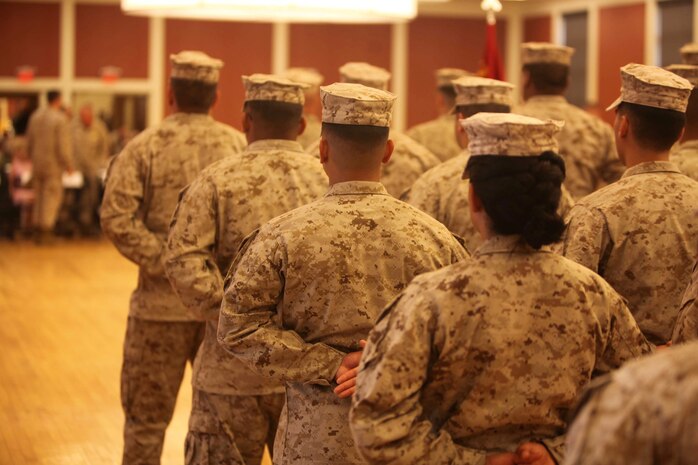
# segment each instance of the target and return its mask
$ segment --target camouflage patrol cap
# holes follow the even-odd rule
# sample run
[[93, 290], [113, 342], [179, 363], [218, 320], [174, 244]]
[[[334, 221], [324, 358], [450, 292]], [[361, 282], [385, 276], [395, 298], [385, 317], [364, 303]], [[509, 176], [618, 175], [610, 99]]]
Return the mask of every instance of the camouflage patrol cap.
[[686, 111], [691, 91], [693, 87], [690, 82], [674, 73], [658, 67], [631, 63], [621, 67], [621, 96], [607, 108], [607, 111], [617, 108], [623, 102], [682, 112]]
[[437, 87], [446, 87], [451, 86], [452, 81], [465, 76], [471, 76], [473, 74], [463, 69], [455, 68], [441, 68], [436, 70], [435, 75], [436, 79]]
[[682, 58], [684, 64], [694, 65], [698, 65], [698, 43], [689, 43], [681, 47], [680, 51]]
[[339, 68], [341, 82], [346, 83], [354, 83], [383, 90], [387, 90], [389, 81], [391, 77], [391, 73], [385, 69], [363, 62], [348, 62]]
[[669, 71], [670, 71], [687, 80], [694, 86], [698, 85], [698, 66], [693, 65], [679, 64], [673, 64], [664, 68]]
[[512, 113], [492, 113], [482, 112], [461, 121], [462, 127], [466, 130], [469, 140], [468, 148], [471, 156], [494, 155], [513, 157], [525, 157], [538, 156], [547, 151], [558, 152], [558, 145], [556, 134], [564, 127], [564, 122], [549, 120], [545, 121], [535, 118]]
[[461, 106], [483, 104], [497, 104], [509, 106], [513, 106], [513, 93], [514, 87], [512, 84], [502, 81], [493, 79], [474, 76], [465, 76], [451, 82], [456, 92], [456, 106]]
[[308, 85], [307, 91], [317, 91], [317, 88], [324, 82], [324, 76], [315, 69], [314, 68], [296, 67], [292, 67], [283, 72], [282, 76], [292, 81]]
[[523, 65], [531, 64], [548, 63], [561, 64], [569, 67], [571, 63], [571, 58], [574, 52], [574, 48], [543, 42], [528, 42], [522, 44], [522, 61]]
[[172, 65], [170, 77], [172, 78], [199, 81], [211, 84], [217, 84], [219, 80], [220, 70], [223, 66], [223, 61], [213, 58], [202, 52], [198, 51], [182, 51], [178, 53], [170, 55], [170, 60]]
[[384, 127], [390, 127], [392, 116], [392, 109], [396, 96], [387, 91], [352, 83], [336, 83], [320, 88], [322, 105], [322, 122], [347, 125], [362, 125]]
[[250, 76], [242, 76], [243, 84], [245, 88], [245, 102], [252, 101], [272, 101], [303, 105], [305, 101], [304, 89], [310, 87], [306, 84], [298, 83], [279, 76], [264, 74], [254, 74]]

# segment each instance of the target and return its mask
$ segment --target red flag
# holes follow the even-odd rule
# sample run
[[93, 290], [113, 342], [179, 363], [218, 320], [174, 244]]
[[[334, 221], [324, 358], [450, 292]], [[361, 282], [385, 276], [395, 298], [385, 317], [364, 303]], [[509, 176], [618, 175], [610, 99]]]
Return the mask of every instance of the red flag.
[[481, 76], [500, 80], [505, 80], [505, 76], [503, 64], [499, 51], [497, 39], [497, 28], [496, 21], [492, 20], [488, 20], [486, 28], [486, 33], [485, 48], [483, 58], [483, 66], [479, 73]]

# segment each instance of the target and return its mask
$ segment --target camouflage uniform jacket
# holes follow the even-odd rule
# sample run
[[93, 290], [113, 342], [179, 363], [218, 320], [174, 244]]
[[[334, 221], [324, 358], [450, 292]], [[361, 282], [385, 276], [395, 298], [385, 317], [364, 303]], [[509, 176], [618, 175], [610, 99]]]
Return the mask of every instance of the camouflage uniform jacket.
[[306, 123], [306, 127], [304, 131], [297, 139], [297, 140], [305, 150], [306, 149], [315, 143], [321, 136], [322, 123], [317, 116], [310, 114], [305, 116]]
[[683, 293], [688, 285], [692, 265], [698, 253], [698, 224], [694, 212], [698, 199], [698, 183], [685, 176], [671, 162], [647, 162], [628, 169], [621, 180], [577, 202], [568, 216], [568, 226], [560, 250], [567, 257], [600, 274], [629, 302], [629, 307], [648, 339], [655, 344], [663, 344], [670, 340]]
[[584, 397], [584, 402], [568, 433], [566, 465], [655, 465], [694, 465], [698, 454], [698, 361], [698, 341], [688, 345], [672, 348], [630, 363], [606, 377], [596, 380]]
[[698, 340], [698, 261], [694, 266], [693, 271], [689, 285], [684, 294], [672, 336], [672, 342], [675, 344], [691, 341]]
[[[440, 164], [440, 160], [427, 149], [407, 136], [400, 132], [391, 130], [390, 137], [394, 143], [394, 150], [391, 158], [388, 163], [382, 166], [381, 181], [390, 195], [397, 198], [406, 190], [426, 171]], [[319, 140], [306, 150], [319, 158]]]
[[486, 455], [506, 451], [513, 452], [523, 442], [542, 441], [560, 465], [563, 461], [566, 414], [592, 376], [620, 366], [627, 360], [652, 351], [621, 297], [598, 275], [548, 250], [535, 251], [515, 236], [494, 236], [475, 252], [472, 259], [419, 277], [383, 312], [372, 332], [363, 355], [350, 421], [357, 447], [371, 464], [484, 465]]
[[542, 119], [552, 119], [564, 121], [565, 125], [558, 137], [560, 152], [566, 163], [566, 177], [565, 184], [572, 196], [577, 199], [593, 192], [606, 185], [619, 179], [625, 169], [617, 156], [612, 128], [608, 124], [566, 101], [563, 96], [534, 96], [517, 108], [513, 112]]
[[458, 144], [456, 137], [456, 123], [454, 115], [447, 114], [430, 121], [424, 122], [409, 129], [406, 134], [408, 136], [428, 149], [442, 161], [442, 163], [458, 155], [462, 150]]
[[27, 149], [32, 161], [34, 174], [42, 173], [59, 176], [65, 169], [75, 169], [72, 150], [72, 138], [70, 126], [68, 119], [60, 110], [50, 107], [45, 107], [35, 111], [30, 117], [27, 132]]
[[[484, 242], [470, 219], [468, 193], [470, 181], [461, 179], [470, 155], [465, 150], [461, 154], [431, 169], [425, 173], [402, 195], [401, 199], [427, 213], [442, 223], [453, 233], [462, 238], [469, 250], [475, 250]], [[562, 193], [558, 212], [564, 217], [572, 208], [574, 201], [563, 184]]]
[[165, 256], [165, 270], [172, 286], [184, 305], [194, 316], [207, 321], [206, 334], [194, 364], [193, 386], [207, 392], [230, 395], [261, 395], [284, 391], [281, 385], [259, 375], [225, 351], [217, 342], [217, 323], [224, 290], [223, 279], [244, 238], [264, 223], [275, 217], [319, 198], [327, 191], [328, 181], [319, 161], [305, 152], [297, 142], [282, 140], [260, 140], [252, 143], [240, 154], [226, 158], [206, 168], [182, 195], [171, 225]]
[[212, 163], [242, 150], [244, 143], [242, 134], [228, 126], [217, 122], [208, 115], [177, 113], [166, 118], [156, 127], [148, 129], [133, 139], [113, 161], [109, 169], [101, 212], [101, 224], [105, 233], [124, 256], [139, 266], [138, 286], [131, 296], [130, 316], [143, 319], [165, 321], [190, 321], [195, 319], [180, 302], [165, 276], [162, 257], [170, 222], [181, 190], [194, 180], [202, 169]]
[[107, 130], [104, 124], [99, 119], [95, 119], [90, 127], [86, 127], [79, 121], [73, 125], [73, 138], [76, 167], [87, 176], [93, 177], [97, 175], [98, 171], [106, 167], [109, 154], [109, 144]]
[[694, 180], [698, 181], [698, 140], [691, 140], [679, 144], [673, 149], [670, 155], [670, 161], [676, 164], [681, 172]]
[[287, 414], [283, 415], [275, 446], [274, 461], [278, 464], [348, 464], [363, 463], [355, 450], [347, 422], [350, 400], [337, 398], [330, 386], [345, 354], [359, 349], [359, 340], [366, 338], [382, 308], [400, 292], [416, 275], [443, 267], [466, 257], [467, 253], [446, 228], [422, 212], [391, 197], [379, 182], [346, 182], [333, 185], [324, 198], [274, 219], [249, 238], [231, 267], [219, 324], [219, 339], [226, 348], [260, 373], [286, 383]]

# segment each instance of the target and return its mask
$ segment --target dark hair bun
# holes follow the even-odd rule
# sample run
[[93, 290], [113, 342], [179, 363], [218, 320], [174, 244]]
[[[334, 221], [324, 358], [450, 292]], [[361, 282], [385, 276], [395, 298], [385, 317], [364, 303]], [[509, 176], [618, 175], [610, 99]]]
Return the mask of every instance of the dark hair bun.
[[471, 182], [476, 193], [481, 200], [488, 215], [492, 219], [494, 231], [500, 234], [520, 234], [525, 242], [535, 249], [559, 241], [565, 228], [564, 221], [557, 212], [561, 194], [561, 185], [565, 175], [564, 160], [553, 152], [546, 152], [537, 157], [517, 157], [483, 156], [474, 157], [469, 160], [468, 167]]

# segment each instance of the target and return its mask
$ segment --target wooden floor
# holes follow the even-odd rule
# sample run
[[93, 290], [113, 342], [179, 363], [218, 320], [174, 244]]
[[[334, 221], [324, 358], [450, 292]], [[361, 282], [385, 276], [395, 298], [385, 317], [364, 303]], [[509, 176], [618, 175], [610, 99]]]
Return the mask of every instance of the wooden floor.
[[[123, 419], [119, 397], [119, 381], [122, 347], [130, 293], [136, 282], [136, 268], [117, 253], [111, 244], [103, 241], [61, 242], [51, 246], [38, 247], [29, 242], [17, 243], [0, 241], [0, 464], [102, 465], [120, 463]], [[162, 464], [183, 464], [183, 445], [191, 399], [190, 376], [189, 370], [181, 390], [174, 419], [168, 431]]]

